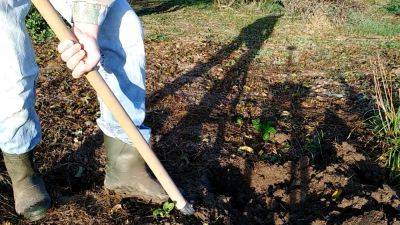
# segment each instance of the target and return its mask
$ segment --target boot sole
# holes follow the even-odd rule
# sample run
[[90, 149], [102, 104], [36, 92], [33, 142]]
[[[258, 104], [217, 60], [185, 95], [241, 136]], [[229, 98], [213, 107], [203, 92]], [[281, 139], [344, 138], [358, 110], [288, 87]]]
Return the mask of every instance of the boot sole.
[[161, 204], [169, 199], [168, 195], [164, 198], [156, 198], [153, 196], [145, 194], [139, 191], [124, 187], [111, 187], [105, 186], [105, 189], [111, 191], [112, 191], [124, 198], [137, 198], [141, 200], [146, 202], [150, 202], [158, 204]]

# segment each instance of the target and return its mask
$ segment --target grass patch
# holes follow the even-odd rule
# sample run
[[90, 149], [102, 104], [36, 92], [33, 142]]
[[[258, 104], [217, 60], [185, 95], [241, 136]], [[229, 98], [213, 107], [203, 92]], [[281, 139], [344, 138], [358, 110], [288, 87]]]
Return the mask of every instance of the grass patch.
[[389, 178], [395, 182], [399, 182], [400, 174], [400, 87], [397, 85], [398, 81], [395, 75], [389, 72], [379, 55], [375, 61], [376, 62], [370, 62], [373, 68], [374, 82], [374, 89], [375, 93], [374, 97], [376, 105], [376, 109], [377, 115], [373, 118], [375, 134], [382, 139], [383, 149], [386, 149], [383, 153], [386, 159], [386, 164], [389, 170]]
[[398, 49], [396, 50], [400, 49], [400, 42], [398, 41], [394, 41], [388, 40], [390, 41], [386, 41], [380, 45], [383, 45], [381, 46], [382, 48], [391, 49]]
[[156, 14], [159, 14], [171, 12], [183, 9], [183, 8], [190, 7], [198, 9], [206, 9], [212, 6], [214, 1], [210, 0], [160, 0], [152, 0], [150, 1], [146, 1], [144, 4], [143, 2], [131, 1], [133, 7], [138, 15], [141, 16]]
[[143, 22], [146, 32], [145, 34], [146, 38], [152, 38], [159, 34], [163, 34], [167, 36], [171, 39], [178, 38], [189, 38], [192, 40], [205, 39], [220, 42], [230, 41], [239, 35], [243, 28], [252, 24], [258, 19], [269, 16], [272, 14], [280, 14], [283, 9], [278, 3], [235, 5], [228, 7], [219, 8], [217, 4], [211, 1], [206, 0], [196, 1], [156, 1], [149, 3], [151, 5], [134, 5], [140, 3], [134, 3], [133, 6]]
[[385, 7], [386, 11], [393, 14], [398, 15], [400, 15], [400, 0], [390, 0], [390, 1]]
[[384, 19], [377, 19], [370, 16], [368, 17], [365, 15], [357, 12], [353, 12], [349, 14], [349, 25], [348, 29], [352, 32], [357, 34], [366, 36], [370, 35], [389, 36], [395, 36], [400, 34], [400, 24], [391, 22]]

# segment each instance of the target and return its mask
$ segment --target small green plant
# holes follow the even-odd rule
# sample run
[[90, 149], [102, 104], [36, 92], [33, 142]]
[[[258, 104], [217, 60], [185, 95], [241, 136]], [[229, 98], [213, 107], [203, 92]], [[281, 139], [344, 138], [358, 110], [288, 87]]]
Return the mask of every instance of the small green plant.
[[304, 149], [305, 150], [307, 155], [309, 155], [310, 159], [313, 160], [319, 155], [321, 155], [322, 149], [322, 143], [324, 139], [324, 133], [319, 131], [318, 130], [315, 134], [310, 137], [309, 137], [305, 140], [307, 141], [305, 146]]
[[35, 43], [42, 43], [54, 36], [53, 32], [47, 24], [40, 14], [36, 9], [36, 8], [32, 7], [26, 19], [26, 25], [29, 33]]
[[279, 14], [283, 13], [284, 11], [284, 6], [282, 2], [280, 1], [272, 1], [262, 2], [262, 1], [258, 4], [261, 4], [261, 7], [266, 9], [267, 10], [272, 13]]
[[149, 40], [159, 42], [167, 41], [170, 38], [167, 35], [163, 34], [153, 34], [155, 35], [151, 35], [147, 38], [149, 38]]
[[270, 140], [271, 136], [277, 133], [277, 131], [272, 122], [271, 121], [263, 122], [259, 119], [253, 119], [252, 122], [253, 127], [257, 132], [261, 133], [262, 137], [263, 140], [266, 141]]
[[170, 217], [170, 214], [173, 209], [174, 209], [175, 205], [175, 203], [173, 202], [165, 202], [162, 207], [163, 208], [158, 208], [154, 210], [153, 211], [153, 216], [157, 218], [157, 217], [166, 218]]
[[237, 116], [236, 119], [236, 124], [240, 126], [242, 126], [244, 122], [244, 118], [241, 116]]

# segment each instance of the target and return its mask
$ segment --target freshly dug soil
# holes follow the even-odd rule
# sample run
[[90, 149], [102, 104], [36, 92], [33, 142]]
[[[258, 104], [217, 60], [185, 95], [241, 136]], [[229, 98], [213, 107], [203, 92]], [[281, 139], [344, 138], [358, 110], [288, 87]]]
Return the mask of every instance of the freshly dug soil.
[[[153, 148], [187, 198], [192, 200], [196, 209], [195, 216], [183, 216], [174, 211], [166, 218], [153, 218], [152, 211], [160, 206], [131, 199], [124, 199], [113, 193], [103, 190], [105, 156], [102, 144], [102, 135], [95, 123], [98, 113], [98, 106], [95, 94], [84, 79], [72, 80], [68, 71], [57, 57], [55, 42], [45, 46], [37, 46], [39, 61], [42, 70], [38, 81], [36, 106], [42, 123], [44, 139], [36, 151], [37, 162], [53, 201], [49, 216], [37, 224], [314, 224], [398, 224], [399, 202], [396, 189], [386, 183], [385, 170], [375, 159], [380, 150], [363, 122], [370, 116], [371, 102], [367, 95], [369, 78], [361, 81], [347, 82], [338, 72], [335, 76], [309, 62], [307, 55], [298, 55], [298, 61], [279, 64], [256, 57], [264, 37], [254, 40], [242, 34], [235, 40], [227, 44], [181, 40], [154, 42], [147, 42], [148, 72], [148, 114], [146, 122], [153, 130]], [[26, 223], [14, 213], [12, 191], [4, 165], [0, 162], [0, 222]], [[278, 132], [265, 142], [259, 133], [252, 127], [252, 119], [270, 122]]]

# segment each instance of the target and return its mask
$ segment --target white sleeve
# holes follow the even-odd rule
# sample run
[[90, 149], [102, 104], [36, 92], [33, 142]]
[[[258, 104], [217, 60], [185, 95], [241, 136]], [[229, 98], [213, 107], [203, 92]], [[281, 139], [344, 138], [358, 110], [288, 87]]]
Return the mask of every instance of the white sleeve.
[[109, 8], [115, 0], [73, 0], [73, 6], [72, 10], [73, 18], [74, 22], [86, 23], [91, 24], [98, 24], [100, 25], [104, 20], [107, 14], [107, 12]]
[[105, 6], [109, 6], [116, 0], [71, 0], [74, 2], [84, 2], [92, 4], [99, 4]]
[[72, 24], [72, 1], [68, 0], [50, 0], [51, 3], [56, 10], [61, 14], [64, 19], [68, 21], [68, 23]]

